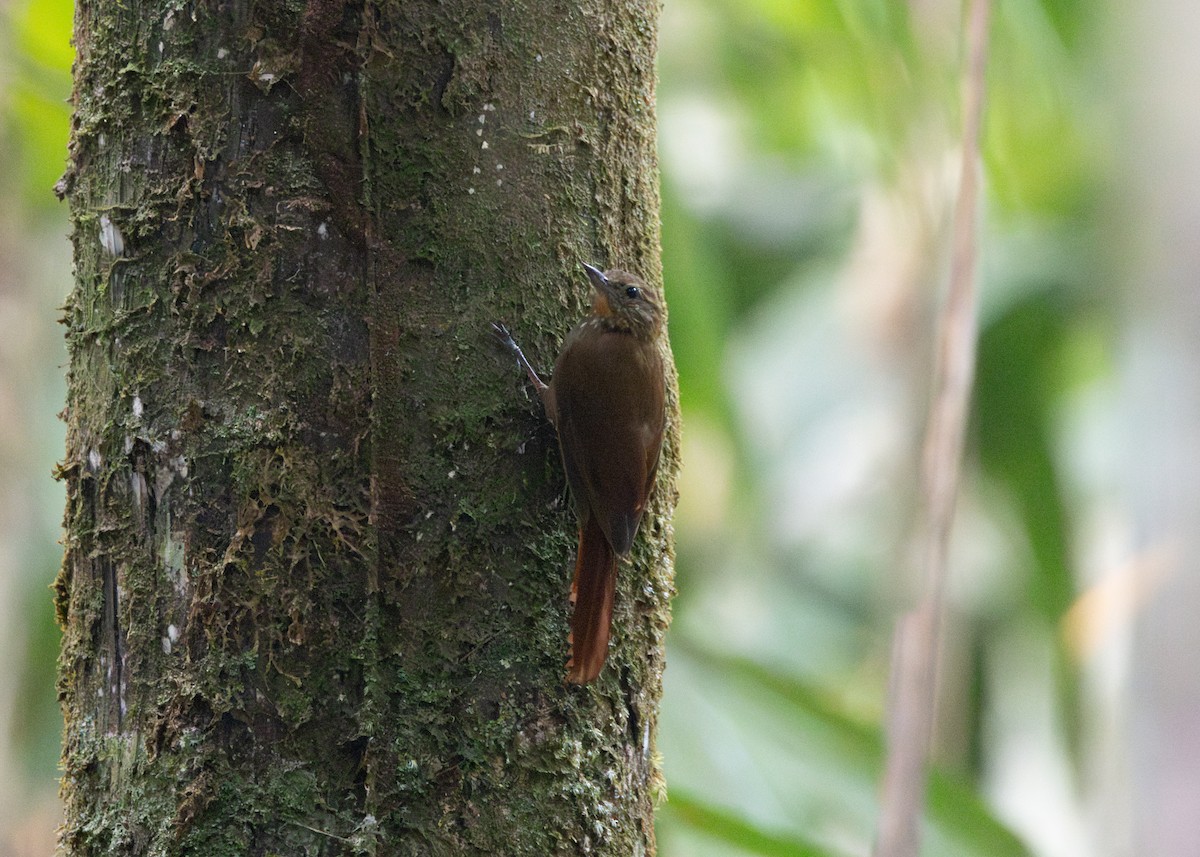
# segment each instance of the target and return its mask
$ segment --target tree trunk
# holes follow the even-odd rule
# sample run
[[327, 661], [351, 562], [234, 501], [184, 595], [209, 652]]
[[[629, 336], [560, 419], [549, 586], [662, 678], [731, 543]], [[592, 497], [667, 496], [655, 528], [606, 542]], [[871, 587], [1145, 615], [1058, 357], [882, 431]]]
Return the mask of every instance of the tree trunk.
[[660, 782], [654, 746], [672, 568], [670, 525], [677, 443], [670, 432], [655, 501], [620, 577], [611, 660], [594, 686], [563, 685], [575, 528], [553, 432], [510, 358], [491, 346], [487, 322], [505, 319], [544, 368], [586, 301], [580, 261], [620, 265], [660, 281], [654, 118], [656, 3], [644, 0], [526, 5], [453, 0], [368, 6], [309, 0], [309, 5], [85, 0], [76, 9], [75, 112], [70, 167], [60, 186], [71, 202], [77, 283], [65, 311], [69, 345], [66, 556], [56, 593], [64, 637], [59, 686], [65, 714], [63, 855], [464, 854], [653, 854], [652, 808]]

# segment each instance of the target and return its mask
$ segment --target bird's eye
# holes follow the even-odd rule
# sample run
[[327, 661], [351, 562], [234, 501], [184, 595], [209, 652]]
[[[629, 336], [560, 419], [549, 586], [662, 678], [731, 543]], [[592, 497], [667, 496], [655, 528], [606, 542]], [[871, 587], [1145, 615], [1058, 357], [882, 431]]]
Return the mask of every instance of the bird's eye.
[[630, 286], [626, 288], [625, 293], [628, 298], [635, 300], [641, 297], [641, 293], [639, 288], [635, 286]]

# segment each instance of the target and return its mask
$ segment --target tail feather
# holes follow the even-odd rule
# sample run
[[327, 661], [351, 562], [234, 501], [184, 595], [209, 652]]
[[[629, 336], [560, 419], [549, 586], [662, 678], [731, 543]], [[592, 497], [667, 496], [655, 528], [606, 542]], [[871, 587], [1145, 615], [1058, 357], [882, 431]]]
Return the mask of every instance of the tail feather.
[[604, 664], [607, 656], [615, 592], [616, 570], [616, 557], [594, 515], [589, 515], [581, 526], [572, 595], [574, 610], [571, 622], [571, 656], [568, 662], [567, 682], [584, 685], [596, 678]]

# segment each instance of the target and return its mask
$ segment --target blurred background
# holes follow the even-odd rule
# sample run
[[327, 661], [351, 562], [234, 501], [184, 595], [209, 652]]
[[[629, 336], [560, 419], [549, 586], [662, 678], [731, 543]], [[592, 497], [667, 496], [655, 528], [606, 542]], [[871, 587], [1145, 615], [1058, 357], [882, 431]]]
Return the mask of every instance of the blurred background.
[[[935, 314], [946, 282], [949, 221], [957, 187], [962, 6], [948, 0], [667, 0], [662, 17], [659, 103], [665, 273], [682, 390], [685, 462], [678, 515], [678, 587], [660, 739], [670, 793], [658, 816], [661, 855], [867, 855], [876, 819], [890, 640], [898, 606], [908, 597], [917, 454], [929, 395]], [[1200, 5], [1186, 0], [1099, 3], [1080, 0], [1003, 0], [993, 9], [981, 228], [979, 364], [954, 542], [924, 855], [1193, 856], [1200, 841], [1200, 581], [1195, 574], [1200, 494], [1200, 114]], [[48, 855], [53, 848], [60, 721], [53, 687], [57, 641], [48, 588], [58, 567], [62, 493], [49, 474], [63, 447], [64, 348], [55, 318], [71, 283], [66, 211], [50, 190], [63, 168], [68, 124], [71, 6], [69, 0], [0, 0], [0, 855]]]

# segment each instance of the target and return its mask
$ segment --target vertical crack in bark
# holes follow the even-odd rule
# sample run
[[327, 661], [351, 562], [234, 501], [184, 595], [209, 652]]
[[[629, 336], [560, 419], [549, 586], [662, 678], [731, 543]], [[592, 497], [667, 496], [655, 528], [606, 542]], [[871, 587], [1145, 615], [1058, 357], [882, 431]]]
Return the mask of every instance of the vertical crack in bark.
[[334, 221], [345, 237], [362, 251], [368, 244], [368, 224], [358, 195], [364, 178], [358, 145], [359, 109], [357, 83], [361, 75], [361, 63], [356, 48], [339, 38], [342, 34], [355, 32], [358, 28], [348, 17], [363, 18], [363, 10], [343, 0], [308, 0], [301, 23], [300, 60], [297, 89], [303, 100], [306, 145], [313, 157], [316, 171], [326, 187]]
[[125, 708], [125, 671], [124, 667], [125, 647], [120, 618], [119, 591], [116, 566], [110, 559], [100, 559], [99, 564], [103, 582], [104, 601], [106, 609], [106, 622], [109, 626], [109, 635], [112, 645], [109, 681], [108, 686], [116, 719], [118, 733], [123, 729]]

